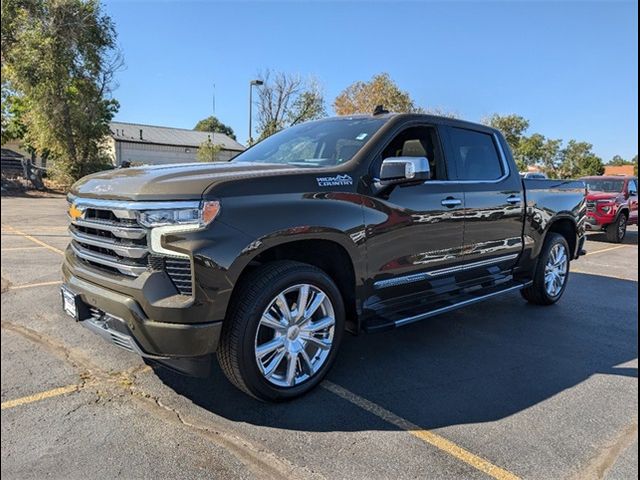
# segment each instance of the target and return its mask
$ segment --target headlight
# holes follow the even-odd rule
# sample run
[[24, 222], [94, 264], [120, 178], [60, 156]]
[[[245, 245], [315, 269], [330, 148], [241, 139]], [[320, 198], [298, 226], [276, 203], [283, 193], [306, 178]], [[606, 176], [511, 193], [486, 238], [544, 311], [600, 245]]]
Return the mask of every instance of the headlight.
[[199, 207], [175, 208], [144, 210], [138, 212], [138, 222], [146, 227], [150, 227], [190, 225], [196, 225], [200, 228], [207, 226], [218, 214], [220, 210], [220, 204], [216, 201], [203, 201]]
[[187, 254], [173, 250], [164, 246], [162, 239], [166, 234], [176, 234], [198, 230], [205, 227], [211, 223], [220, 212], [220, 203], [217, 201], [203, 201], [199, 207], [190, 205], [186, 207], [152, 209], [138, 211], [138, 218], [139, 223], [150, 228], [150, 247], [153, 252], [177, 257], [190, 258]]

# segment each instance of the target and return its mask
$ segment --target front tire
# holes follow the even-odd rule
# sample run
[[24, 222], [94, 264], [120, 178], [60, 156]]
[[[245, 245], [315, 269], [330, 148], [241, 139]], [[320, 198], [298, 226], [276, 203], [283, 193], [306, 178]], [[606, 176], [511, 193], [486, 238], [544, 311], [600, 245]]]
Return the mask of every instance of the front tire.
[[608, 242], [615, 243], [621, 243], [624, 239], [626, 235], [627, 222], [627, 218], [625, 214], [621, 213], [613, 224], [608, 225], [606, 229], [606, 234]]
[[550, 305], [556, 303], [562, 296], [566, 287], [569, 275], [570, 258], [569, 247], [566, 240], [563, 236], [556, 233], [548, 233], [536, 267], [536, 271], [532, 285], [521, 290], [522, 296], [530, 303], [538, 305]]
[[306, 393], [319, 384], [334, 362], [344, 329], [345, 315], [341, 294], [332, 279], [323, 271], [311, 265], [290, 261], [278, 261], [261, 266], [244, 278], [229, 309], [217, 354], [220, 365], [227, 378], [239, 389], [260, 400], [279, 401], [291, 399]]

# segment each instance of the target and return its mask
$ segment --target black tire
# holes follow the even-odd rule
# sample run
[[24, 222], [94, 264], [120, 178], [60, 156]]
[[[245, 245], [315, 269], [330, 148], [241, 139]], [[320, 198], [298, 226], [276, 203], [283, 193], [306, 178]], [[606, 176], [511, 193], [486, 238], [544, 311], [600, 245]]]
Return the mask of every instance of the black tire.
[[606, 233], [607, 241], [613, 243], [621, 243], [624, 239], [626, 235], [627, 221], [627, 217], [624, 213], [620, 213], [618, 217], [615, 222], [611, 224], [606, 227]]
[[[569, 276], [569, 266], [571, 255], [569, 247], [566, 240], [562, 235], [555, 233], [548, 233], [542, 250], [539, 256], [532, 285], [521, 290], [522, 296], [530, 303], [538, 305], [551, 305], [557, 302], [562, 296], [566, 288]], [[559, 244], [563, 246], [567, 255], [567, 263], [565, 280], [558, 294], [552, 296], [547, 290], [545, 283], [545, 269], [554, 246]]]
[[[303, 395], [318, 385], [331, 367], [335, 359], [343, 334], [345, 322], [345, 312], [342, 297], [338, 288], [329, 276], [323, 271], [311, 265], [292, 261], [279, 261], [266, 264], [247, 275], [241, 282], [229, 308], [217, 353], [219, 363], [225, 375], [240, 390], [260, 400], [269, 401], [284, 401]], [[289, 287], [302, 283], [312, 285], [321, 289], [329, 298], [333, 307], [335, 318], [335, 324], [331, 349], [323, 364], [312, 376], [301, 383], [290, 387], [280, 387], [269, 382], [260, 371], [255, 354], [256, 335], [263, 312], [277, 295]]]

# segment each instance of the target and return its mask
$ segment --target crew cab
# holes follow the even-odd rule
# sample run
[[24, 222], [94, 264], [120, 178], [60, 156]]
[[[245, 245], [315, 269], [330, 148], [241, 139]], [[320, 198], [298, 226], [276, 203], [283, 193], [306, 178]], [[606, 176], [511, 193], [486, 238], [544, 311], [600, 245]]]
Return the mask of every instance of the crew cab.
[[592, 231], [605, 231], [608, 242], [620, 243], [624, 240], [628, 225], [638, 224], [638, 204], [637, 177], [623, 176], [592, 176], [582, 178], [586, 185], [588, 191], [587, 196], [587, 216], [586, 229]]
[[344, 332], [376, 331], [405, 325], [518, 290], [531, 303], [548, 306], [560, 300], [567, 285], [570, 261], [577, 259], [583, 250], [586, 205], [584, 182], [521, 179], [506, 141], [497, 130], [470, 122], [425, 115], [382, 113], [325, 119], [293, 126], [258, 143], [228, 163], [201, 163], [120, 169], [89, 175], [76, 183], [68, 196], [71, 240], [63, 265], [62, 308], [80, 323], [121, 347], [185, 373], [204, 375], [214, 352], [228, 380], [245, 392], [261, 400], [278, 401], [301, 395], [317, 385], [334, 362]]

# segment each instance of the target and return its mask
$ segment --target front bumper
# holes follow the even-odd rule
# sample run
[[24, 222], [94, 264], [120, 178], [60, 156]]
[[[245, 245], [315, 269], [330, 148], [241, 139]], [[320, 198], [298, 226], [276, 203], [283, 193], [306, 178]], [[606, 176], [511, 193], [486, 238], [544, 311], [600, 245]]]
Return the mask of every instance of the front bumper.
[[159, 359], [194, 357], [201, 357], [216, 352], [222, 328], [222, 322], [192, 323], [179, 323], [159, 322], [149, 318], [133, 298], [84, 280], [72, 274], [67, 267], [63, 265], [64, 286], [74, 294], [79, 301], [80, 323], [122, 348], [139, 354], [144, 357]]
[[599, 231], [604, 229], [608, 225], [615, 222], [616, 216], [612, 215], [603, 216], [597, 215], [591, 212], [588, 212], [586, 217], [585, 226], [586, 230], [593, 231]]

